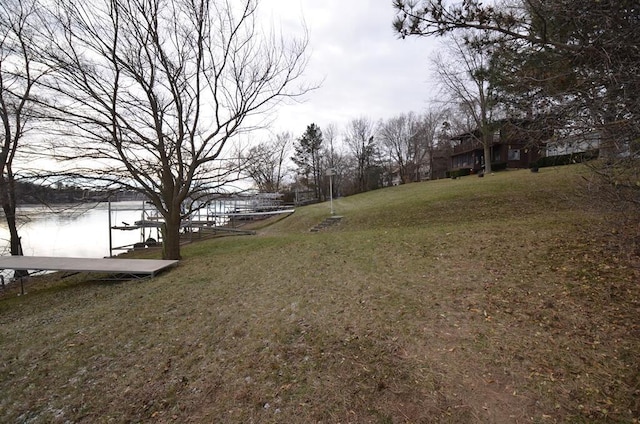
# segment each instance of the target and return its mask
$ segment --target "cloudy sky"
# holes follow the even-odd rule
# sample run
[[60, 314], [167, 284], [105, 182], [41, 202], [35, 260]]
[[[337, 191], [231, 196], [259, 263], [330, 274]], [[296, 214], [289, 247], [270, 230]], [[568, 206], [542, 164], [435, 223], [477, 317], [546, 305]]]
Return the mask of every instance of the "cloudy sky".
[[303, 22], [308, 26], [311, 56], [305, 77], [310, 81], [322, 82], [321, 87], [307, 95], [304, 103], [281, 107], [277, 112], [272, 131], [290, 131], [296, 137], [302, 134], [308, 124], [315, 123], [321, 127], [334, 123], [341, 133], [346, 123], [355, 118], [365, 116], [374, 120], [385, 119], [408, 111], [421, 112], [429, 105], [429, 99], [436, 97], [436, 90], [431, 82], [430, 55], [439, 42], [425, 38], [398, 39], [392, 28], [394, 13], [391, 0], [261, 0], [260, 11], [286, 32], [296, 32], [300, 35]]

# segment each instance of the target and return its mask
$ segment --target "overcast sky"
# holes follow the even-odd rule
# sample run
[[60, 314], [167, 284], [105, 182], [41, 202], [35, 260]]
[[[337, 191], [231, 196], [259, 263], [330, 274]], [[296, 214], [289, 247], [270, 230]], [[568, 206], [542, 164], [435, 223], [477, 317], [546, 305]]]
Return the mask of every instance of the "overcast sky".
[[281, 107], [276, 114], [272, 130], [276, 132], [289, 131], [296, 137], [301, 135], [308, 124], [315, 123], [322, 128], [333, 122], [341, 133], [346, 123], [355, 118], [365, 116], [374, 120], [385, 119], [410, 111], [421, 112], [427, 108], [430, 99], [435, 97], [435, 87], [430, 81], [431, 76], [429, 55], [439, 43], [432, 39], [422, 38], [398, 39], [392, 28], [394, 13], [391, 0], [261, 0], [260, 11], [285, 31], [300, 31], [304, 20], [309, 32], [311, 57], [306, 72], [306, 78], [310, 81], [322, 82], [321, 87], [307, 95], [304, 103]]

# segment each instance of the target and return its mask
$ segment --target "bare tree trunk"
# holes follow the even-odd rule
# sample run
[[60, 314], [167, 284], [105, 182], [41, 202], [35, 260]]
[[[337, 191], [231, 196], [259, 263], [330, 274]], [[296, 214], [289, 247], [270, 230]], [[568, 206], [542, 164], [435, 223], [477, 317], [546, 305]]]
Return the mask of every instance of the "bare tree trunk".
[[162, 259], [168, 259], [177, 260], [182, 259], [180, 252], [180, 221], [178, 224], [167, 222], [164, 229], [163, 240]]
[[492, 172], [491, 159], [491, 141], [492, 141], [488, 135], [487, 134], [483, 134], [483, 139], [484, 161], [484, 172], [485, 174], [490, 173]]
[[16, 209], [15, 203], [11, 202], [5, 192], [2, 197], [3, 197], [2, 208], [3, 209], [10, 236], [10, 252], [12, 256], [20, 256], [24, 253], [22, 253], [21, 241], [17, 230]]
[[[16, 214], [16, 205], [15, 186], [12, 174], [10, 172], [10, 178], [0, 177], [0, 185], [2, 204], [2, 208], [4, 212], [6, 221], [10, 236], [10, 254], [13, 256], [22, 256], [23, 252], [21, 244], [21, 239], [18, 233]], [[15, 278], [23, 277], [28, 275], [28, 271], [22, 270], [16, 270], [14, 274]]]
[[181, 221], [178, 213], [177, 219], [176, 217], [170, 218], [165, 220], [165, 224], [163, 228], [163, 259], [176, 260], [181, 259], [180, 248], [180, 237]]
[[[35, 0], [4, 0], [0, 5], [0, 130], [3, 135], [0, 157], [0, 201], [10, 235], [10, 252], [12, 256], [21, 256], [23, 252], [17, 226], [15, 178], [12, 165], [32, 115], [29, 111], [31, 104], [31, 92], [36, 82], [46, 71], [46, 67], [33, 66], [36, 61], [32, 47], [37, 44], [33, 30], [37, 25], [35, 20], [37, 5]], [[15, 276], [29, 275], [27, 271], [16, 271]]]

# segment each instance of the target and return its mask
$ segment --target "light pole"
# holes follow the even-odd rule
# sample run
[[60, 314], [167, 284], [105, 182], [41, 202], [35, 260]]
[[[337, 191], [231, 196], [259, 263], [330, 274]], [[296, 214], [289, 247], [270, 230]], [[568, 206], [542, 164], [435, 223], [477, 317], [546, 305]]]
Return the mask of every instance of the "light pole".
[[326, 174], [329, 178], [330, 192], [330, 210], [331, 215], [334, 215], [333, 201], [332, 184], [332, 177], [335, 173], [335, 170], [332, 168], [328, 168], [326, 172]]

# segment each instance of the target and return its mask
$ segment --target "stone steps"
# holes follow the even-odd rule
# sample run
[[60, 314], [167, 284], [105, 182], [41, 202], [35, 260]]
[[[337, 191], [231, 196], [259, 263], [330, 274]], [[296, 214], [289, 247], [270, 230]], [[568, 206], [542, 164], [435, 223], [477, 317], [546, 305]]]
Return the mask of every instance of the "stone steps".
[[335, 216], [335, 215], [329, 217], [325, 219], [320, 223], [309, 230], [312, 232], [318, 232], [334, 225], [340, 222], [342, 218], [342, 216]]

